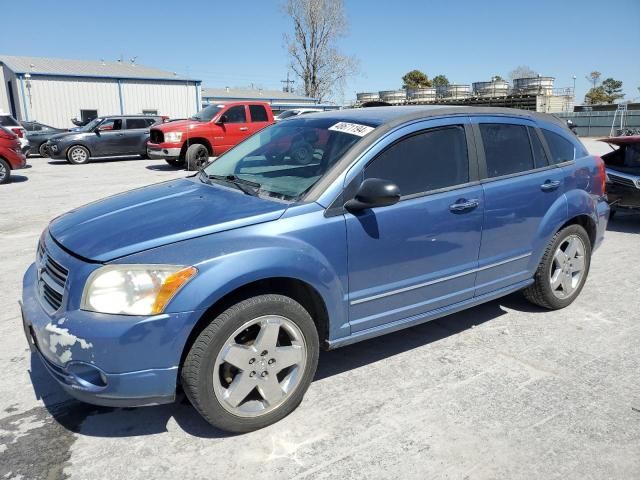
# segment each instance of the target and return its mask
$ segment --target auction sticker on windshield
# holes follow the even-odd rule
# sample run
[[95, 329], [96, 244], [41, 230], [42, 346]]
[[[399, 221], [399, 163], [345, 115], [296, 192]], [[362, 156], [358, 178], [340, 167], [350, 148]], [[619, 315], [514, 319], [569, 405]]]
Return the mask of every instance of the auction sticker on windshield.
[[374, 128], [366, 125], [344, 122], [339, 122], [332, 126], [327, 130], [337, 131], [354, 135], [362, 137], [374, 130]]

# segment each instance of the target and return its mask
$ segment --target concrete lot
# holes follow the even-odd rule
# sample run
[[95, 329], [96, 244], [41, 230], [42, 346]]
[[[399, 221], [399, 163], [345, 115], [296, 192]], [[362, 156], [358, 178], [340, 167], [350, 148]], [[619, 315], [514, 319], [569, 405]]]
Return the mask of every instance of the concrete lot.
[[[425, 325], [321, 355], [318, 374], [300, 408], [280, 423], [252, 434], [232, 436], [208, 427], [186, 401], [172, 405], [137, 409], [107, 409], [81, 404], [66, 396], [30, 354], [20, 324], [18, 304], [22, 273], [33, 260], [37, 238], [52, 217], [90, 201], [131, 188], [185, 175], [156, 161], [119, 161], [76, 166], [32, 157], [31, 168], [17, 173], [12, 184], [0, 187], [0, 329], [0, 366], [0, 479], [80, 479], [177, 479], [391, 478], [504, 479], [639, 479], [640, 473], [640, 216], [621, 215], [610, 225], [604, 245], [596, 252], [588, 282], [580, 298], [568, 309], [551, 313], [532, 307], [517, 294]], [[588, 147], [604, 151], [602, 146], [588, 142]]]

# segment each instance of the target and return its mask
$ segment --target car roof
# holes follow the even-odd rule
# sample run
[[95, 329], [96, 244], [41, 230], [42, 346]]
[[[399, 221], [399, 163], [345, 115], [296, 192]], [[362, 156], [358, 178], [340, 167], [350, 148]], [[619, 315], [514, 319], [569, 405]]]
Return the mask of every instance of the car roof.
[[385, 106], [336, 110], [315, 113], [313, 118], [323, 118], [346, 122], [359, 123], [374, 127], [389, 124], [399, 124], [425, 118], [458, 115], [486, 115], [520, 117], [534, 120], [542, 120], [550, 122], [566, 127], [565, 122], [551, 115], [517, 109], [498, 107], [461, 106], [439, 105], [408, 105], [406, 106]]

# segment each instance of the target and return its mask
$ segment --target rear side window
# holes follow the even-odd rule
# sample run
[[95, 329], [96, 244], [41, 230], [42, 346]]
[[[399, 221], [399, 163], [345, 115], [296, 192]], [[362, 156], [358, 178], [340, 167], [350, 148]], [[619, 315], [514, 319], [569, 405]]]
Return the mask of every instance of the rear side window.
[[19, 123], [10, 116], [8, 115], [0, 115], [0, 126], [19, 126]]
[[148, 127], [154, 121], [149, 122], [150, 119], [140, 118], [135, 118], [131, 119], [127, 119], [126, 122], [126, 129], [143, 129]]
[[466, 183], [469, 181], [469, 167], [465, 132], [463, 126], [454, 126], [429, 130], [401, 139], [379, 155], [368, 165], [365, 171], [365, 178], [379, 178], [391, 181], [398, 185], [402, 196], [415, 194]]
[[251, 120], [253, 122], [268, 122], [268, 116], [265, 107], [261, 105], [249, 105]]
[[568, 161], [571, 161], [575, 159], [575, 148], [572, 142], [555, 133], [545, 129], [541, 129], [545, 138], [552, 156], [552, 163], [556, 164]]
[[224, 114], [227, 118], [226, 123], [246, 123], [246, 115], [244, 106], [235, 106], [228, 109]]
[[534, 163], [527, 131], [527, 127], [520, 125], [483, 123], [479, 125], [484, 146], [487, 168], [487, 175], [491, 178], [527, 171], [534, 168]]
[[528, 129], [531, 141], [531, 146], [533, 151], [535, 167], [538, 168], [544, 167], [549, 165], [549, 164], [545, 150], [538, 134], [536, 130], [528, 126]]

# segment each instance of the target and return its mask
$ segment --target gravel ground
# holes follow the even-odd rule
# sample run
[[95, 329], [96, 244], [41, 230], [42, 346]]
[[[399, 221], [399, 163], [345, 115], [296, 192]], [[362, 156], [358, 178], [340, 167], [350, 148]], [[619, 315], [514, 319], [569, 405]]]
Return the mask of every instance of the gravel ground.
[[[120, 161], [76, 166], [32, 157], [31, 168], [16, 173], [13, 184], [0, 187], [0, 300], [5, 307], [0, 312], [0, 363], [4, 368], [0, 381], [0, 479], [114, 479], [237, 478], [488, 479], [501, 478], [640, 479], [640, 216], [620, 215], [610, 225], [605, 242], [594, 257], [590, 277], [579, 299], [567, 309], [550, 313], [530, 306], [517, 294], [424, 325], [321, 355], [318, 375], [299, 409], [278, 424], [250, 434], [231, 436], [207, 426], [185, 400], [172, 405], [134, 409], [109, 409], [80, 404], [64, 394], [28, 351], [20, 324], [18, 302], [22, 273], [33, 260], [37, 238], [51, 218], [74, 207], [120, 191], [186, 175], [154, 160]], [[584, 141], [594, 153], [607, 152], [607, 146]]]

